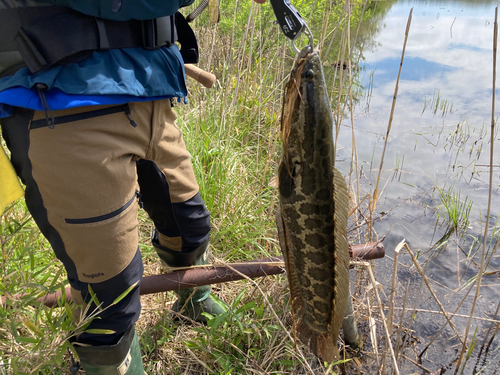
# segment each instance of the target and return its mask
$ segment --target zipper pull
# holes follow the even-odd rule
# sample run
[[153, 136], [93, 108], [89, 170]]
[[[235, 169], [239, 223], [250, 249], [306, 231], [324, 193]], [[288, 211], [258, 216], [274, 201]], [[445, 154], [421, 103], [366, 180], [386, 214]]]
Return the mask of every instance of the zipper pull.
[[41, 102], [45, 115], [46, 120], [49, 128], [54, 130], [55, 126], [55, 121], [54, 116], [49, 106], [45, 96], [44, 91], [48, 88], [46, 84], [41, 83], [37, 83], [35, 86], [37, 89]]
[[124, 110], [125, 114], [127, 117], [130, 123], [133, 127], [137, 127], [137, 125], [134, 120], [132, 120], [130, 116], [131, 114], [130, 108], [128, 104], [125, 104], [124, 106]]

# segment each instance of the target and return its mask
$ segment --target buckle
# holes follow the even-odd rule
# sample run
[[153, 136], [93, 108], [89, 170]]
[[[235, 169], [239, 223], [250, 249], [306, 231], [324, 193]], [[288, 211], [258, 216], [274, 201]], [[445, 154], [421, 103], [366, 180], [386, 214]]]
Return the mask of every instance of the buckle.
[[172, 45], [175, 41], [173, 37], [173, 25], [171, 20], [173, 16], [166, 16], [160, 18], [142, 21], [143, 47], [147, 49], [156, 49], [166, 45], [168, 46]]
[[142, 36], [143, 48], [148, 49], [156, 49], [162, 46], [158, 45], [157, 30], [157, 23], [155, 18], [150, 20], [142, 20]]

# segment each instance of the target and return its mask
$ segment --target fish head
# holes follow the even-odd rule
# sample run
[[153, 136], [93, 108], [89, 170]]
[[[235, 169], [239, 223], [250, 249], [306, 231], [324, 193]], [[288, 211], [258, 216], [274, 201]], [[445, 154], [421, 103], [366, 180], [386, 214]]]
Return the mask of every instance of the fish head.
[[[301, 179], [308, 178], [300, 173], [312, 163], [311, 158], [318, 147], [323, 147], [325, 135], [331, 137], [331, 130], [332, 118], [324, 121], [322, 117], [331, 115], [322, 66], [318, 52], [313, 50], [309, 47], [305, 47], [297, 57], [288, 82], [285, 88], [285, 92], [281, 120], [281, 138], [283, 145], [283, 151], [279, 171], [279, 181], [280, 195], [285, 198], [292, 194], [295, 186], [301, 186]], [[319, 128], [328, 125], [328, 129]]]

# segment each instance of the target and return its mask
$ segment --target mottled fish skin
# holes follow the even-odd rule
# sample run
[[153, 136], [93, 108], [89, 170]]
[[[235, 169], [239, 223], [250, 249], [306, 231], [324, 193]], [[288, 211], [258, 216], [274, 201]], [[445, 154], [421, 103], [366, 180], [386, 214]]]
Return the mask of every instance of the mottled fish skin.
[[279, 170], [279, 189], [280, 213], [277, 217], [281, 246], [286, 259], [288, 276], [294, 309], [297, 317], [296, 329], [299, 339], [310, 347], [312, 351], [326, 361], [332, 361], [338, 358], [337, 339], [347, 305], [349, 280], [348, 276], [349, 258], [347, 239], [348, 194], [344, 178], [334, 167], [333, 119], [321, 62], [318, 54], [307, 47], [299, 54], [286, 87], [282, 113], [281, 134], [283, 145], [283, 152]]

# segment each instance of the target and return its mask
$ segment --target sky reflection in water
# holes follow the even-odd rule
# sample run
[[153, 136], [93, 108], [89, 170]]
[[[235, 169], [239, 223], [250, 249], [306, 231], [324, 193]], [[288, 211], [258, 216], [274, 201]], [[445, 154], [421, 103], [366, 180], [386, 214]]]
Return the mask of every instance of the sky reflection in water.
[[[474, 168], [473, 163], [481, 149], [480, 156], [475, 164], [488, 164], [489, 152], [489, 131], [491, 119], [492, 73], [492, 49], [494, 13], [494, 5], [485, 5], [472, 9], [456, 3], [449, 5], [414, 2], [403, 2], [393, 6], [383, 22], [385, 26], [375, 38], [378, 45], [374, 50], [364, 52], [364, 61], [360, 64], [363, 86], [367, 87], [370, 83], [370, 71], [374, 71], [371, 97], [362, 99], [355, 111], [354, 126], [358, 129], [382, 135], [386, 133], [404, 39], [404, 33], [410, 8], [414, 7], [413, 16], [402, 69], [396, 106], [383, 169], [392, 169], [401, 163], [404, 154], [404, 163], [400, 181], [415, 186], [393, 183], [388, 185], [387, 192], [392, 197], [399, 196], [408, 197], [437, 183], [440, 187], [453, 184], [466, 196], [473, 198], [475, 211], [485, 210], [487, 202], [487, 169], [483, 166]], [[381, 138], [365, 132], [356, 132], [356, 138], [359, 161], [365, 163], [365, 172], [371, 166], [370, 181], [375, 182], [383, 144]], [[348, 129], [342, 128], [338, 143], [346, 148], [338, 153], [339, 160], [350, 160], [351, 148], [351, 138]], [[443, 118], [441, 109], [433, 114], [430, 101], [439, 95], [440, 101], [445, 101], [451, 110]], [[453, 147], [449, 137], [457, 128], [457, 124], [469, 137]], [[495, 163], [500, 164], [499, 155], [498, 146], [495, 152]], [[500, 209], [498, 203], [492, 208], [495, 215]], [[496, 172], [494, 183], [498, 187], [500, 179]], [[463, 146], [464, 151], [457, 153], [458, 145]], [[345, 119], [342, 124], [349, 125], [351, 120]], [[346, 168], [345, 162], [340, 164], [341, 168]], [[384, 178], [392, 176], [389, 171]]]
[[[437, 216], [432, 208], [440, 205], [438, 193], [432, 190], [433, 185], [446, 189], [453, 185], [455, 191], [473, 201], [469, 234], [480, 238], [488, 200], [488, 168], [479, 165], [489, 163], [493, 62], [493, 28], [496, 3], [480, 3], [471, 7], [462, 2], [436, 2], [402, 1], [393, 6], [383, 21], [384, 26], [375, 37], [376, 47], [372, 50], [363, 52], [364, 60], [360, 62], [362, 85], [366, 88], [372, 86], [372, 95], [363, 97], [355, 108], [354, 121], [358, 158], [364, 174], [361, 184], [361, 197], [374, 190], [383, 147], [383, 137], [386, 133], [401, 56], [408, 15], [413, 6], [413, 15], [399, 85], [396, 107], [384, 162], [384, 171], [379, 189], [389, 180], [376, 211], [390, 212], [376, 227], [380, 235], [388, 234], [385, 242], [387, 254], [392, 256], [395, 245], [405, 238], [414, 251], [421, 250], [424, 258], [432, 255], [434, 259], [428, 266], [427, 273], [435, 282], [436, 293], [453, 308], [458, 302], [453, 291], [477, 273], [477, 268], [466, 261], [458, 246], [451, 244], [437, 251], [431, 247], [446, 231], [446, 226], [435, 227]], [[337, 165], [345, 175], [349, 174], [351, 154], [350, 118], [343, 120], [338, 142]], [[500, 289], [495, 275], [483, 281], [492, 287], [482, 288], [482, 297], [478, 305], [479, 314], [495, 311]], [[500, 167], [494, 169], [492, 208], [493, 226], [500, 209]], [[387, 286], [392, 270], [392, 259], [377, 262], [378, 277]], [[437, 96], [448, 105], [444, 117], [440, 109], [434, 115], [430, 102]], [[494, 165], [500, 165], [500, 140], [497, 134], [494, 155]], [[466, 252], [472, 241], [470, 237], [460, 244]], [[470, 311], [470, 302], [458, 311], [467, 315]], [[494, 259], [489, 269], [500, 269], [500, 263]], [[404, 155], [402, 174], [393, 171], [402, 161]], [[448, 344], [442, 343], [444, 351]], [[427, 325], [422, 323], [420, 330]]]

